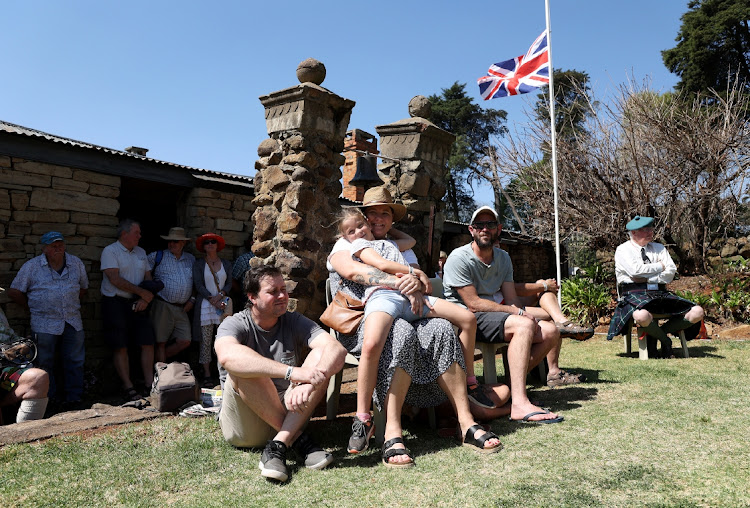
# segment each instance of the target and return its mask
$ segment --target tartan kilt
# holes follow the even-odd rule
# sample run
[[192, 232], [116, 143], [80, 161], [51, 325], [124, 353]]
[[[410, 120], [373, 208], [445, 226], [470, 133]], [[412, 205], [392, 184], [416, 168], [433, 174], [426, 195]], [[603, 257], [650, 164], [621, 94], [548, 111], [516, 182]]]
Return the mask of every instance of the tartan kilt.
[[[629, 292], [621, 296], [615, 309], [608, 332], [607, 340], [612, 340], [614, 336], [621, 335], [627, 331], [626, 327], [632, 317], [634, 310], [644, 309], [653, 314], [662, 314], [670, 317], [683, 316], [696, 304], [667, 291], [639, 289]], [[698, 334], [700, 327], [700, 322], [693, 325], [685, 330], [686, 339], [691, 340]]]
[[29, 367], [11, 366], [6, 366], [4, 367], [0, 366], [0, 391], [0, 399], [5, 394], [2, 392], [10, 392], [17, 384], [20, 377]]

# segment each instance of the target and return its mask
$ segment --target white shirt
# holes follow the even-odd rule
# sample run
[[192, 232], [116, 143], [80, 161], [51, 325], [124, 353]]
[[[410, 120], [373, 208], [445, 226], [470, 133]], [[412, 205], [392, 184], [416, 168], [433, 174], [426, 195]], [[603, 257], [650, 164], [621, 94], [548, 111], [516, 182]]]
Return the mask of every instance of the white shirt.
[[618, 284], [633, 283], [635, 278], [646, 279], [648, 283], [658, 283], [665, 284], [672, 281], [676, 272], [676, 266], [666, 248], [661, 243], [651, 242], [644, 247], [650, 263], [644, 262], [641, 255], [641, 247], [630, 239], [628, 241], [618, 246], [615, 253], [615, 271]]
[[[135, 285], [139, 285], [144, 280], [146, 272], [150, 270], [146, 253], [141, 247], [135, 246], [132, 250], [128, 250], [125, 246], [118, 241], [116, 241], [103, 249], [101, 256], [101, 270], [112, 268], [118, 268], [120, 277]], [[112, 284], [105, 273], [102, 280], [101, 287], [101, 293], [106, 297], [119, 296], [130, 299], [133, 295], [131, 293], [121, 290]]]

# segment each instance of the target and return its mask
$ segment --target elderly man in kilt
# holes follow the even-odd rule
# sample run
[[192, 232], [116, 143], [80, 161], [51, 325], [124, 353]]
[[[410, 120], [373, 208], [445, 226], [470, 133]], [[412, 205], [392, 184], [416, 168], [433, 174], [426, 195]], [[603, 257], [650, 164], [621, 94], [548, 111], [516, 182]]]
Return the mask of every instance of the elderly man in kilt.
[[[631, 317], [638, 328], [639, 340], [647, 340], [648, 357], [657, 357], [657, 341], [661, 343], [661, 358], [674, 358], [669, 333], [675, 334], [684, 329], [687, 340], [695, 338], [701, 330], [704, 311], [701, 307], [668, 291], [665, 285], [672, 281], [676, 272], [676, 266], [664, 245], [654, 242], [654, 219], [650, 217], [637, 216], [625, 225], [631, 237], [628, 241], [618, 246], [615, 255], [615, 271], [620, 297], [611, 322], [607, 338], [610, 340], [615, 336], [627, 331], [626, 327]], [[652, 314], [668, 315], [669, 319], [660, 327]]]

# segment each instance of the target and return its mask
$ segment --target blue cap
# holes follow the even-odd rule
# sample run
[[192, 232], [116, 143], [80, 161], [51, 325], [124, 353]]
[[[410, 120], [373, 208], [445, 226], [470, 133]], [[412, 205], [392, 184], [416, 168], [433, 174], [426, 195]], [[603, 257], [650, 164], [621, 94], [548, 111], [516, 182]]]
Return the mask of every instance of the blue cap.
[[51, 231], [43, 234], [40, 240], [42, 244], [47, 245], [51, 244], [56, 241], [64, 241], [64, 236], [60, 233], [55, 231]]
[[632, 231], [640, 229], [646, 227], [653, 226], [654, 218], [650, 217], [639, 216], [635, 216], [633, 219], [626, 224], [626, 228], [628, 231]]

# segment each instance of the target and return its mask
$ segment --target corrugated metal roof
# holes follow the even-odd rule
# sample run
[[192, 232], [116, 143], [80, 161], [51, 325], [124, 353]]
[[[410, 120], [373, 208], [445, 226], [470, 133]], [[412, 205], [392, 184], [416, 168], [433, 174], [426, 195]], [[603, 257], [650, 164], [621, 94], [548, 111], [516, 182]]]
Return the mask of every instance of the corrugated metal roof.
[[246, 185], [253, 186], [253, 177], [209, 170], [205, 169], [182, 165], [135, 154], [122, 150], [118, 150], [76, 140], [17, 125], [6, 121], [0, 120], [0, 131], [44, 139], [54, 142], [102, 152], [119, 156], [134, 158], [173, 167], [206, 174], [221, 178], [223, 181], [230, 180], [229, 183], [240, 182]]

